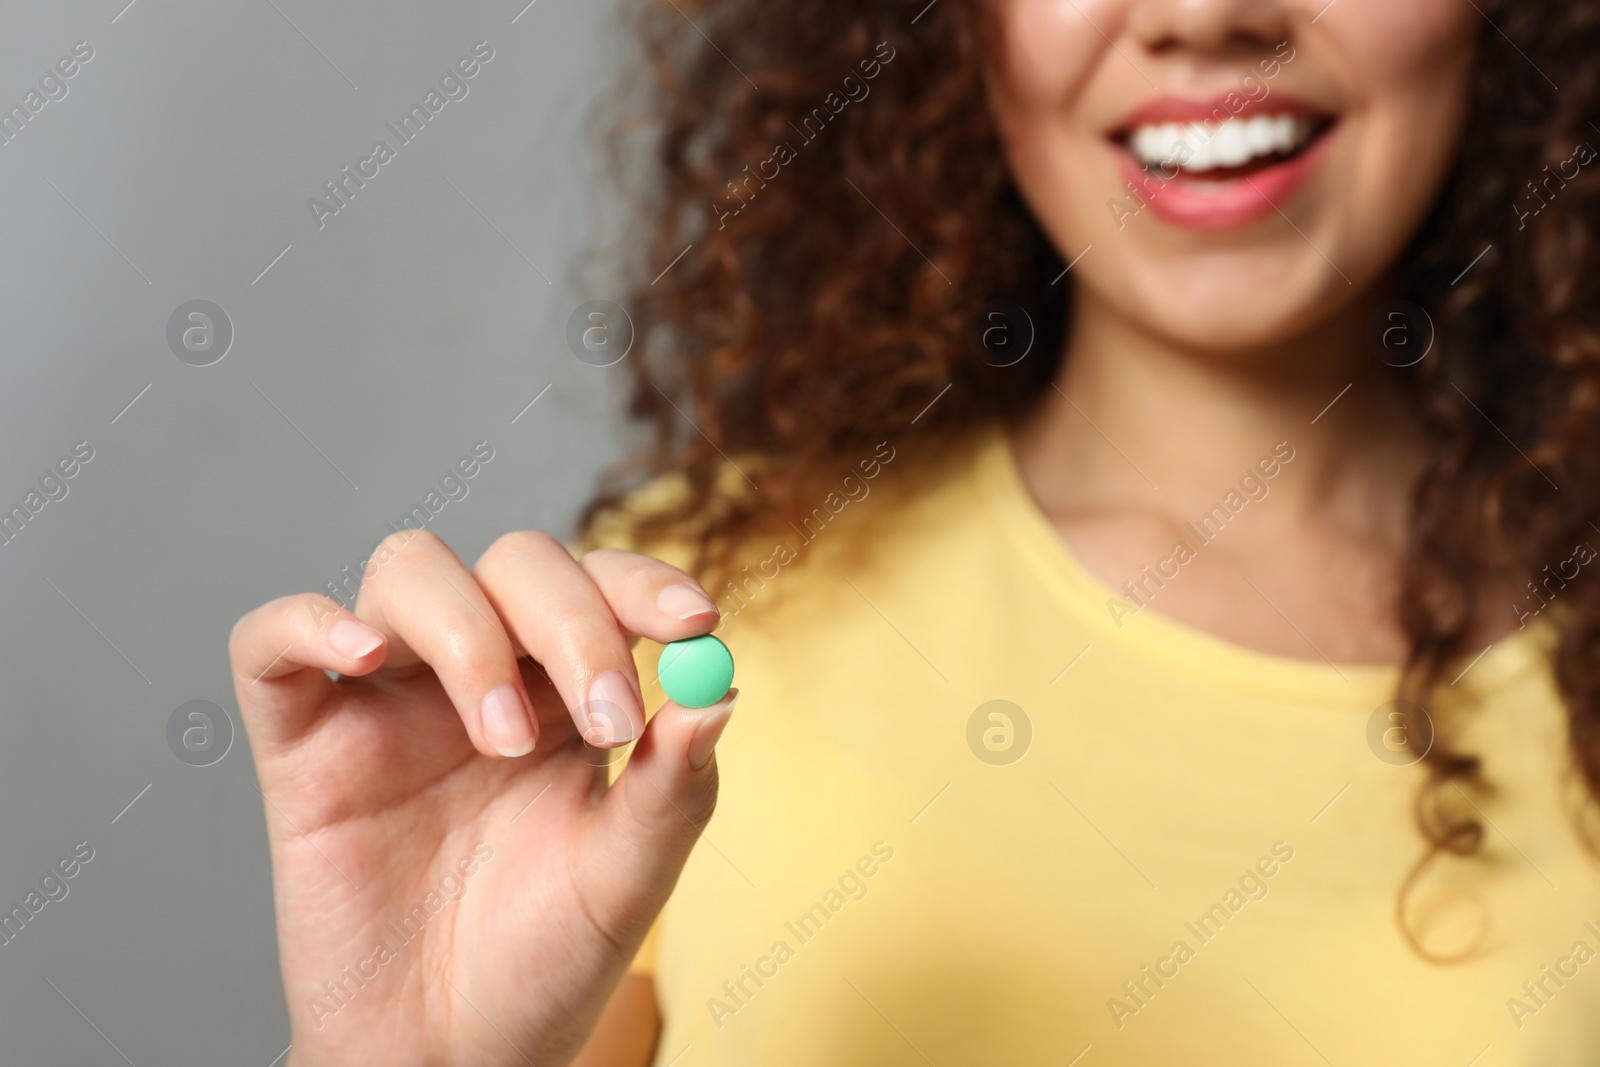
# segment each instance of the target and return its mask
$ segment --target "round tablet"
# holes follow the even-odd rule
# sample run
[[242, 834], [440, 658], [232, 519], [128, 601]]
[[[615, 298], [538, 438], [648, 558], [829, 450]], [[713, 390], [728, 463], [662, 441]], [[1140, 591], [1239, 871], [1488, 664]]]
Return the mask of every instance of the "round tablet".
[[678, 704], [688, 708], [703, 708], [715, 703], [726, 694], [733, 680], [734, 667], [731, 653], [717, 637], [708, 634], [667, 644], [663, 649], [658, 664], [659, 679], [667, 695]]

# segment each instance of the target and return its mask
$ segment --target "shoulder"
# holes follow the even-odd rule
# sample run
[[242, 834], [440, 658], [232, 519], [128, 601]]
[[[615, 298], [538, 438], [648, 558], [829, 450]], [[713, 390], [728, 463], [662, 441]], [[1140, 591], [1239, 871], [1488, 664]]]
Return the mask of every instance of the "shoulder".
[[[685, 472], [675, 471], [656, 476], [595, 513], [577, 540], [580, 551], [614, 547], [653, 556], [696, 574], [702, 561], [720, 560], [727, 572], [698, 575], [722, 587], [723, 579], [743, 573], [764, 573], [805, 559], [811, 572], [884, 566], [883, 551], [909, 560], [972, 522], [986, 510], [979, 499], [987, 462], [1004, 442], [997, 427], [985, 427], [951, 442], [885, 441], [839, 461], [785, 492], [775, 471], [755, 458], [726, 459], [700, 486]], [[727, 523], [728, 516], [741, 511], [747, 522]]]
[[707, 475], [674, 470], [659, 474], [634, 488], [603, 501], [591, 513], [575, 539], [574, 550], [579, 554], [600, 549], [619, 549], [652, 556], [694, 574], [705, 553], [703, 549], [721, 528], [718, 519], [739, 508], [759, 512], [762, 502], [743, 472], [758, 469], [757, 461], [743, 458], [737, 463], [729, 459]]
[[693, 534], [688, 528], [676, 533], [662, 533], [660, 527], [667, 517], [681, 514], [693, 495], [687, 476], [680, 472], [670, 472], [655, 477], [611, 502], [602, 504], [589, 518], [578, 532], [573, 547], [576, 555], [603, 549], [618, 549], [652, 555], [683, 568], [680, 558], [693, 555]]

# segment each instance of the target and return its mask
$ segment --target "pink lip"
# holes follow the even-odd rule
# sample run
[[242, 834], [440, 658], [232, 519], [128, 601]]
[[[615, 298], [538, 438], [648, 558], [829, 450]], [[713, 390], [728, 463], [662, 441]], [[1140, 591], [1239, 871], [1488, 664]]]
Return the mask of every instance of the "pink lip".
[[[1196, 176], [1167, 179], [1146, 169], [1121, 142], [1111, 142], [1120, 173], [1139, 193], [1124, 193], [1130, 211], [1135, 207], [1135, 199], [1142, 201], [1163, 221], [1182, 228], [1203, 231], [1240, 227], [1275, 213], [1305, 183], [1324, 158], [1337, 124], [1322, 132], [1311, 146], [1292, 158], [1249, 175], [1222, 183], [1204, 183]], [[1219, 108], [1226, 114], [1247, 117], [1254, 111], [1322, 117], [1327, 114], [1286, 93], [1273, 93], [1258, 103], [1250, 101], [1239, 112], [1228, 112], [1219, 99], [1208, 101], [1162, 97], [1132, 112], [1119, 129], [1126, 130], [1145, 123], [1201, 122]]]
[[[1164, 97], [1147, 102], [1128, 114], [1117, 128], [1124, 131], [1143, 124], [1174, 122], [1182, 123], [1202, 121], [1216, 113], [1247, 118], [1259, 111], [1275, 114], [1289, 114], [1317, 117], [1327, 116], [1326, 110], [1315, 106], [1302, 98], [1278, 89], [1258, 99], [1248, 98], [1236, 93], [1207, 99]], [[1239, 111], [1231, 111], [1225, 102], [1231, 97], [1245, 100]]]

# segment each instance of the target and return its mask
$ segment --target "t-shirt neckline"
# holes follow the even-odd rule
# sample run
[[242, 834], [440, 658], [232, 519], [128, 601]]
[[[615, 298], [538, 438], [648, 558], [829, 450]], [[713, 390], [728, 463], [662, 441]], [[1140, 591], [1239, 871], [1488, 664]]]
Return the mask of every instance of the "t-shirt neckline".
[[[1393, 699], [1402, 672], [1398, 666], [1336, 663], [1283, 656], [1247, 648], [1161, 613], [1152, 605], [1125, 619], [1119, 629], [1107, 601], [1127, 601], [1083, 564], [1029, 492], [1004, 426], [990, 429], [975, 461], [975, 472], [991, 507], [988, 512], [1062, 605], [1093, 628], [1095, 644], [1102, 640], [1132, 651], [1166, 669], [1203, 680], [1211, 684], [1261, 698], [1325, 706], [1373, 709]], [[1456, 666], [1473, 690], [1488, 691], [1516, 679], [1538, 663], [1544, 620], [1542, 616], [1534, 625], [1498, 640], [1474, 662], [1469, 658]]]

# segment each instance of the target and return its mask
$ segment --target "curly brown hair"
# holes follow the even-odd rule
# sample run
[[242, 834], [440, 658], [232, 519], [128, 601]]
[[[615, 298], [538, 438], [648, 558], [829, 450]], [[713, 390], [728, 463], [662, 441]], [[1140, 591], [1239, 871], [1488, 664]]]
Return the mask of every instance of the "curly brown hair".
[[[645, 190], [629, 308], [637, 324], [630, 413], [653, 428], [653, 446], [612, 474], [584, 518], [614, 514], [625, 490], [645, 475], [676, 474], [688, 489], [675, 505], [643, 518], [639, 536], [688, 538], [701, 573], [723, 575], [739, 545], [764, 526], [799, 519], [854, 460], [915, 421], [920, 459], [960, 446], [979, 426], [1020, 416], [1048, 388], [1058, 369], [1071, 302], [1062, 259], [1023, 203], [1005, 167], [984, 84], [993, 31], [983, 3], [666, 0], [638, 10], [646, 104], [616, 140], [623, 160], [636, 133], [648, 137], [647, 166], [629, 171]], [[1407, 937], [1406, 898], [1435, 859], [1478, 851], [1484, 828], [1452, 785], [1485, 787], [1477, 758], [1452, 747], [1429, 709], [1449, 664], [1466, 657], [1491, 574], [1535, 574], [1600, 529], [1600, 300], [1594, 275], [1600, 227], [1600, 166], [1556, 173], [1579, 147], [1600, 144], [1600, 2], [1479, 0], [1485, 20], [1465, 141], [1435, 207], [1393, 271], [1395, 293], [1427, 309], [1437, 330], [1431, 355], [1401, 374], [1432, 449], [1414, 495], [1400, 617], [1411, 647], [1399, 693], [1431, 719], [1406, 732], [1432, 738], [1415, 813], [1427, 844], [1396, 905]], [[1589, 800], [1600, 796], [1600, 582], [1566, 588], [1555, 610], [1554, 674], [1567, 708], [1573, 765]], [[978, 356], [968, 334], [981, 309], [999, 297], [1023, 307], [1036, 325], [1035, 357], [998, 369]], [[720, 477], [735, 454], [760, 460], [759, 492]]]

